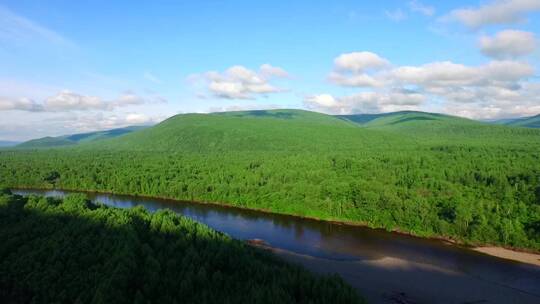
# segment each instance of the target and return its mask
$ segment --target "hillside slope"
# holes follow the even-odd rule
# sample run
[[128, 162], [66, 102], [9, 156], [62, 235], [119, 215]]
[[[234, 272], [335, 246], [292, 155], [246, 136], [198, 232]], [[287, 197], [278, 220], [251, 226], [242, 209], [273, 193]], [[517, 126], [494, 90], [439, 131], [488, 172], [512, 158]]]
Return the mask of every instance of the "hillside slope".
[[385, 146], [388, 141], [403, 141], [397, 136], [384, 132], [362, 130], [353, 123], [339, 119], [329, 115], [300, 110], [262, 110], [258, 111], [212, 113], [208, 114], [182, 114], [174, 116], [151, 128], [115, 139], [85, 145], [84, 148], [91, 149], [142, 150], [162, 151], [169, 150], [191, 152], [250, 151], [300, 151], [329, 150], [333, 149], [344, 150], [358, 149], [363, 146]]
[[18, 148], [28, 149], [43, 148], [50, 148], [55, 147], [75, 145], [80, 143], [96, 141], [116, 137], [146, 128], [146, 126], [129, 126], [131, 127], [120, 128], [102, 131], [83, 133], [53, 137], [47, 137], [26, 141], [15, 146]]

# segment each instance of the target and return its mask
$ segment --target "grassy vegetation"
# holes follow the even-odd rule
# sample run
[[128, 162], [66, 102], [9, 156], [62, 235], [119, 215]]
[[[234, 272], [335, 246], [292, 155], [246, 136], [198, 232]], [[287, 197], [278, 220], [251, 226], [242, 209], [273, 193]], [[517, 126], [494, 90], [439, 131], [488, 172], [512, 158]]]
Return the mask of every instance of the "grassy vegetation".
[[386, 141], [399, 138], [390, 134], [379, 132], [368, 132], [359, 130], [355, 124], [327, 115], [311, 112], [295, 110], [267, 111], [232, 112], [209, 114], [183, 114], [172, 117], [154, 127], [113, 140], [108, 140], [80, 146], [81, 150], [164, 151], [207, 153], [217, 153], [237, 151], [242, 152], [261, 151], [265, 152], [286, 151], [324, 151], [333, 150], [336, 146], [340, 150], [357, 150], [364, 142], [383, 146]]
[[0, 184], [23, 187], [51, 187], [42, 178], [54, 170], [61, 174], [56, 187], [68, 189], [93, 190], [203, 201], [223, 202], [238, 206], [320, 218], [365, 223], [371, 226], [400, 230], [423, 236], [446, 236], [468, 242], [489, 243], [540, 250], [540, 130], [492, 125], [446, 115], [412, 112], [402, 112], [359, 122], [353, 119], [295, 110], [277, 110], [208, 114], [191, 114], [175, 116], [154, 127], [116, 138], [59, 149], [36, 151], [0, 151]]
[[302, 268], [288, 264], [268, 253], [251, 247], [196, 222], [167, 210], [151, 214], [141, 207], [129, 209], [118, 209], [91, 203], [82, 195], [71, 195], [62, 200], [35, 196], [25, 197], [11, 195], [5, 190], [0, 195], [0, 299], [1, 303], [363, 303], [355, 291], [336, 276], [314, 276]]

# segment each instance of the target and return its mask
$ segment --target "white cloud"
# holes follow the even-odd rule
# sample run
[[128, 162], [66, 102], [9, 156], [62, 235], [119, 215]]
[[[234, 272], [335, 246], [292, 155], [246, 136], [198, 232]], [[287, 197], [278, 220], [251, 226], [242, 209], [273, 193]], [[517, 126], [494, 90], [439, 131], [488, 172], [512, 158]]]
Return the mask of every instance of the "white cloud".
[[[472, 66], [446, 61], [429, 63], [417, 66], [393, 66], [384, 58], [372, 53], [368, 56], [360, 56], [361, 60], [342, 60], [350, 57], [342, 55], [336, 58], [334, 70], [328, 76], [330, 81], [341, 86], [362, 88], [364, 91], [345, 97], [337, 97], [326, 94], [305, 97], [304, 103], [307, 107], [325, 112], [343, 114], [359, 112], [372, 112], [411, 109], [422, 107], [439, 107], [441, 111], [460, 104], [467, 108], [469, 117], [490, 117], [494, 115], [504, 116], [504, 113], [517, 114], [515, 113], [529, 114], [540, 105], [540, 83], [532, 81], [535, 69], [528, 63], [512, 60], [495, 60], [482, 65]], [[471, 109], [475, 109], [475, 114], [471, 114]], [[379, 60], [365, 60], [365, 58], [377, 59]], [[372, 91], [365, 91], [368, 87]]]
[[501, 24], [512, 24], [524, 21], [526, 13], [540, 10], [540, 1], [536, 0], [496, 0], [475, 8], [465, 8], [453, 10], [446, 16], [441, 19], [444, 20], [453, 20], [458, 21], [470, 28], [477, 29], [483, 26]]
[[152, 120], [150, 117], [144, 114], [136, 113], [129, 113], [125, 118], [126, 123], [135, 125], [146, 124], [151, 122]]
[[0, 111], [19, 110], [33, 112], [57, 112], [80, 111], [111, 111], [117, 108], [152, 103], [162, 103], [167, 101], [158, 95], [146, 96], [144, 97], [128, 92], [121, 95], [117, 98], [112, 100], [105, 100], [99, 97], [95, 96], [82, 95], [68, 90], [63, 90], [58, 93], [45, 99], [42, 103], [38, 103], [31, 99], [27, 98], [0, 98]]
[[367, 52], [359, 52], [340, 55], [334, 61], [334, 71], [329, 74], [328, 79], [332, 82], [341, 86], [360, 87], [375, 87], [413, 85], [432, 87], [437, 86], [460, 86], [487, 85], [496, 82], [514, 82], [534, 75], [534, 69], [527, 63], [515, 61], [493, 61], [481, 66], [468, 66], [447, 61], [430, 63], [419, 66], [408, 66], [392, 67], [387, 60], [373, 53]]
[[[204, 112], [205, 113], [223, 112], [238, 111], [244, 111], [261, 110], [278, 109], [282, 109], [284, 105], [270, 104], [231, 104], [233, 105], [217, 106], [212, 106], [207, 108]], [[291, 107], [289, 108], [293, 108], [295, 107]]]
[[369, 69], [379, 69], [388, 66], [389, 64], [388, 60], [385, 59], [374, 53], [365, 51], [363, 52], [355, 52], [342, 54], [337, 57], [334, 61], [334, 66], [336, 70], [341, 71], [347, 71], [356, 73], [363, 72]]
[[306, 97], [305, 102], [309, 105], [311, 105], [317, 107], [332, 108], [338, 105], [339, 101], [331, 95], [329, 94], [322, 94], [318, 95], [315, 95]]
[[487, 56], [498, 59], [514, 58], [532, 53], [536, 46], [536, 39], [534, 35], [535, 33], [515, 30], [506, 30], [497, 33], [494, 37], [484, 36], [480, 38], [480, 48], [482, 53]]
[[375, 87], [383, 85], [383, 79], [372, 74], [380, 70], [390, 66], [389, 61], [372, 52], [353, 52], [339, 55], [338, 57], [334, 59], [334, 72], [330, 73], [328, 79], [332, 82], [339, 85], [357, 87]]
[[88, 96], [82, 95], [72, 92], [68, 90], [64, 90], [53, 96], [47, 98], [44, 102], [44, 108], [50, 111], [60, 111], [81, 110], [98, 109], [102, 109], [106, 108], [106, 105], [101, 98], [93, 96]]
[[70, 113], [52, 118], [53, 122], [63, 126], [62, 131], [57, 131], [57, 134], [71, 134], [81, 132], [89, 132], [119, 128], [135, 125], [145, 125], [154, 124], [164, 119], [162, 116], [150, 116], [146, 114], [138, 113], [108, 113], [98, 112], [96, 113]]
[[135, 105], [149, 104], [164, 103], [168, 102], [164, 98], [160, 96], [155, 94], [142, 96], [129, 91], [124, 93], [115, 99], [107, 102], [107, 109], [113, 109], [119, 107], [125, 107]]
[[7, 115], [0, 120], [0, 138], [20, 141], [47, 136], [56, 136], [113, 129], [135, 125], [153, 125], [163, 120], [167, 117], [158, 113], [153, 115], [137, 112], [118, 113], [104, 112], [47, 112], [35, 113], [23, 112], [17, 115]]
[[416, 0], [413, 0], [409, 2], [408, 5], [411, 11], [420, 13], [426, 16], [433, 16], [435, 12], [435, 8], [434, 7], [422, 4], [421, 2]]
[[42, 110], [42, 106], [38, 104], [33, 100], [28, 98], [12, 98], [0, 97], [0, 111], [17, 110], [36, 112]]
[[514, 82], [527, 77], [534, 75], [534, 70], [529, 64], [520, 62], [510, 61], [494, 61], [485, 65], [473, 67], [447, 61], [445, 62], [436, 62], [427, 64], [420, 66], [403, 66], [392, 70], [389, 74], [394, 82], [431, 87], [448, 86], [465, 86], [486, 85], [498, 82]]
[[514, 117], [523, 117], [537, 115], [540, 113], [540, 87], [539, 83], [524, 84], [519, 90], [511, 90], [499, 88], [483, 88], [472, 92], [475, 99], [473, 102], [464, 103], [459, 100], [449, 100], [442, 109], [446, 113], [478, 119], [496, 119]]
[[418, 106], [425, 102], [425, 96], [415, 91], [399, 90], [396, 89], [384, 92], [362, 92], [352, 95], [337, 98], [329, 94], [324, 94], [308, 96], [304, 100], [304, 104], [307, 108], [332, 114], [376, 113], [381, 112], [392, 111], [396, 109], [418, 109]]
[[260, 68], [258, 72], [249, 69], [243, 66], [232, 66], [222, 73], [213, 71], [202, 74], [193, 75], [188, 78], [195, 83], [201, 80], [208, 91], [215, 97], [229, 99], [253, 99], [258, 95], [264, 95], [274, 93], [282, 92], [282, 89], [270, 84], [270, 80], [274, 78], [284, 78], [289, 76], [287, 72], [281, 68], [272, 66], [268, 64], [263, 64]]
[[332, 82], [339, 85], [343, 86], [358, 87], [378, 87], [383, 85], [383, 80], [367, 74], [356, 74], [348, 75], [341, 73], [333, 72], [329, 74], [328, 79]]
[[268, 79], [268, 78], [277, 77], [285, 78], [289, 77], [289, 73], [283, 69], [282, 68], [273, 66], [269, 64], [262, 64], [260, 68], [260, 74], [264, 77]]
[[401, 9], [395, 9], [397, 10], [389, 11], [385, 11], [385, 15], [390, 19], [395, 22], [399, 22], [404, 20], [408, 17], [407, 16]]

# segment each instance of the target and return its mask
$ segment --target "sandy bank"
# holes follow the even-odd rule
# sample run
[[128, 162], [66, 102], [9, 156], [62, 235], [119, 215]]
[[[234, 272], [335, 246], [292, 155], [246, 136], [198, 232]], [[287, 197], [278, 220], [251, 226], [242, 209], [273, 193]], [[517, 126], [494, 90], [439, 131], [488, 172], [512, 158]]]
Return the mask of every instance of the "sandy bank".
[[535, 265], [540, 266], [540, 254], [529, 253], [516, 251], [499, 247], [475, 247], [477, 248], [472, 248], [473, 250], [497, 257], [516, 261]]
[[399, 303], [416, 304], [438, 303], [443, 304], [483, 303], [505, 304], [512, 303], [518, 304], [540, 303], [536, 279], [522, 278], [513, 282], [502, 282], [488, 274], [469, 274], [454, 270], [444, 269], [435, 266], [393, 258], [387, 258], [371, 261], [337, 261], [304, 255], [277, 248], [267, 246], [255, 245], [271, 251], [277, 255], [291, 262], [300, 264], [312, 271], [320, 273], [337, 273], [348, 283], [356, 289], [370, 304], [395, 304]]

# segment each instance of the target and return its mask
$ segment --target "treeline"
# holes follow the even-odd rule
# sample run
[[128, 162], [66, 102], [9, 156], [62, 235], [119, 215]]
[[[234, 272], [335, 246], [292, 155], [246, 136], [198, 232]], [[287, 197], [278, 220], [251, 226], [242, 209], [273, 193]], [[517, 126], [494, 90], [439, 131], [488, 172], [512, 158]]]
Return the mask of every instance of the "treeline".
[[129, 209], [118, 209], [91, 203], [82, 195], [71, 195], [62, 200], [35, 196], [26, 197], [11, 195], [8, 189], [0, 192], [0, 287], [0, 302], [5, 303], [359, 303], [363, 302], [356, 293], [337, 276], [314, 276], [302, 268], [285, 263], [267, 252], [251, 247], [185, 217], [163, 210], [152, 214], [141, 207]]
[[10, 186], [50, 188], [52, 183], [44, 179], [53, 172], [58, 172], [60, 177], [54, 181], [59, 189], [92, 190], [126, 194], [156, 196], [187, 200], [220, 202], [243, 207], [265, 209], [276, 212], [328, 219], [361, 222], [371, 226], [402, 230], [423, 236], [446, 236], [468, 242], [496, 244], [540, 250], [540, 150], [537, 144], [522, 147], [506, 146], [502, 143], [498, 147], [477, 145], [419, 145], [388, 150], [378, 149], [366, 149], [355, 151], [298, 151], [198, 153], [126, 151], [87, 151], [74, 149], [39, 151], [0, 152], [0, 182]]

